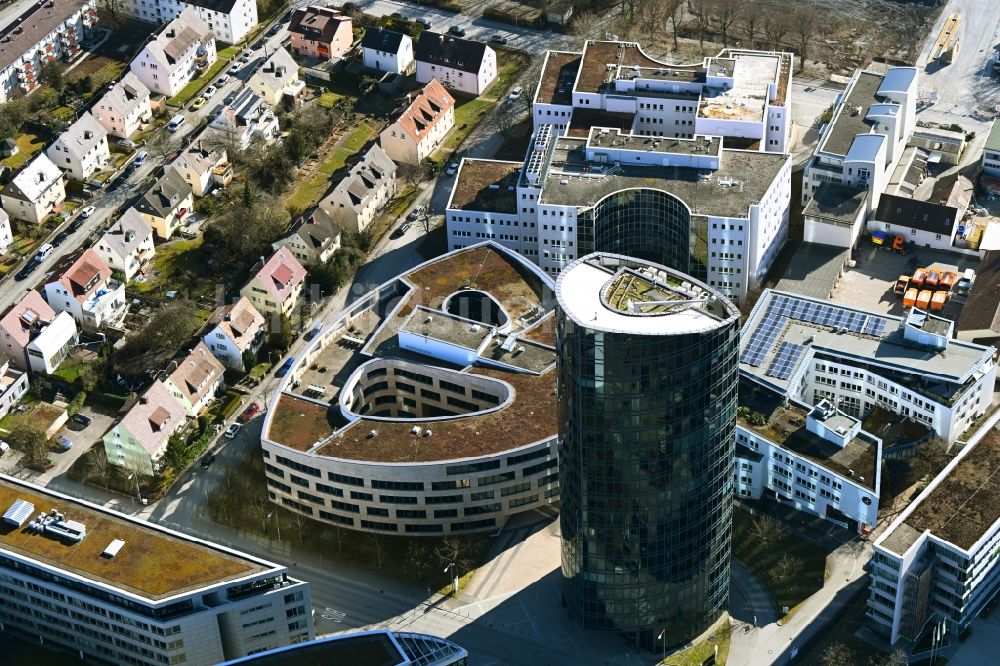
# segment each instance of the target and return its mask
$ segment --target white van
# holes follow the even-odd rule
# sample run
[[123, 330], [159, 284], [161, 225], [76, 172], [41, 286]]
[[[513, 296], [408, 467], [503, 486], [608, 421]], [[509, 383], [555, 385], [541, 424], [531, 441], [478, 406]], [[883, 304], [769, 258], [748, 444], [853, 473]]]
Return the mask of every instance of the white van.
[[133, 162], [133, 164], [137, 167], [142, 165], [148, 156], [148, 153], [145, 151], [140, 151], [137, 155]]
[[184, 124], [186, 120], [184, 116], [180, 114], [176, 114], [168, 123], [167, 128], [170, 132], [176, 132]]
[[46, 243], [40, 246], [34, 258], [36, 263], [40, 263], [51, 254], [54, 248], [52, 244]]

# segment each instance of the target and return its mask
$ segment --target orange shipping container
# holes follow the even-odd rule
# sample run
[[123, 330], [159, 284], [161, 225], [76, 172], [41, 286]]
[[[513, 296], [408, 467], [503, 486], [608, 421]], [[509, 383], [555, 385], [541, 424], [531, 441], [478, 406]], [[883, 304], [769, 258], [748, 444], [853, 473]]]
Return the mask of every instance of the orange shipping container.
[[942, 290], [951, 291], [957, 280], [957, 276], [955, 272], [947, 271], [942, 274], [941, 279], [939, 283], [938, 288]]
[[924, 287], [931, 289], [936, 289], [939, 283], [941, 275], [939, 271], [929, 270], [926, 278], [924, 281]]
[[929, 306], [933, 293], [932, 291], [928, 290], [923, 290], [918, 293], [916, 303], [916, 307], [923, 310], [927, 310]]
[[947, 302], [948, 293], [939, 289], [932, 297], [930, 307], [931, 311], [938, 311], [943, 310], [946, 300]]
[[911, 282], [913, 286], [918, 288], [922, 286], [926, 278], [926, 268], [918, 268], [914, 273]]
[[903, 297], [903, 306], [909, 308], [915, 305], [918, 294], [918, 290], [915, 288], [907, 289]]

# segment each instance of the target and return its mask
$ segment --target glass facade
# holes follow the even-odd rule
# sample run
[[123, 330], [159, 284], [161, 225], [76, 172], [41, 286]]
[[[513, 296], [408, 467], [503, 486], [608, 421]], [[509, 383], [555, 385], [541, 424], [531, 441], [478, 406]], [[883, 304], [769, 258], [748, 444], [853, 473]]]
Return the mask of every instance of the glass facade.
[[578, 235], [579, 257], [594, 252], [614, 253], [642, 259], [683, 272], [702, 281], [707, 280], [707, 218], [693, 215], [682, 201], [664, 191], [649, 189], [630, 189], [617, 192], [601, 200], [594, 208], [580, 213], [578, 221]]
[[558, 311], [560, 458], [563, 595], [567, 608], [588, 628], [624, 631], [648, 649], [659, 649], [658, 635], [664, 630], [666, 645], [683, 644], [709, 627], [726, 607], [729, 589], [739, 314], [726, 302], [728, 317], [710, 330], [672, 334], [668, 321], [659, 335], [595, 329], [566, 314], [561, 297]]

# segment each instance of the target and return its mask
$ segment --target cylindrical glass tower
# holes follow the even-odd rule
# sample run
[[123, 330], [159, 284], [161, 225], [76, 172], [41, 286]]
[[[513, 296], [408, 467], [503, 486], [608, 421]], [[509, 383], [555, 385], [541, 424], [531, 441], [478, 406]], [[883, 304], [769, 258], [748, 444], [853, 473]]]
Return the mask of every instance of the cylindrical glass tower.
[[650, 650], [659, 648], [661, 631], [668, 646], [685, 642], [709, 627], [726, 607], [729, 589], [739, 311], [719, 292], [681, 273], [656, 264], [619, 255], [596, 253], [579, 259], [564, 269], [557, 280], [562, 558], [564, 603], [588, 628], [624, 631]]

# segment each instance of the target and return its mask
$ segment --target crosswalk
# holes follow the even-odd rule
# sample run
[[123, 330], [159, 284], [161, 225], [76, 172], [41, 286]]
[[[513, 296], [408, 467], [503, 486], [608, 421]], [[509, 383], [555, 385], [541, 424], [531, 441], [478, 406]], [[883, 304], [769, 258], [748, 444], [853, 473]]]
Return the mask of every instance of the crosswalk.
[[347, 614], [343, 611], [329, 607], [326, 607], [320, 615], [323, 619], [337, 623], [342, 623], [346, 617]]

